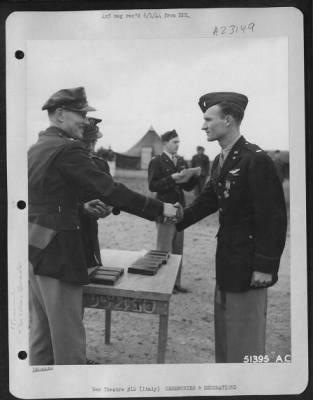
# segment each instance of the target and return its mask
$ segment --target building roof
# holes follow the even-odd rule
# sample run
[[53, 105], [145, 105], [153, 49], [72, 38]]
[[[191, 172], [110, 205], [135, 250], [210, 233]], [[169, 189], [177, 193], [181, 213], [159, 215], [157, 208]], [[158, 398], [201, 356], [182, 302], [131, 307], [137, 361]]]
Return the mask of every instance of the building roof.
[[139, 157], [141, 157], [141, 152], [142, 148], [152, 148], [152, 156], [154, 156], [162, 153], [163, 149], [163, 146], [162, 141], [160, 137], [157, 133], [152, 126], [151, 126], [144, 136], [133, 146], [127, 151], [123, 154], [130, 156]]

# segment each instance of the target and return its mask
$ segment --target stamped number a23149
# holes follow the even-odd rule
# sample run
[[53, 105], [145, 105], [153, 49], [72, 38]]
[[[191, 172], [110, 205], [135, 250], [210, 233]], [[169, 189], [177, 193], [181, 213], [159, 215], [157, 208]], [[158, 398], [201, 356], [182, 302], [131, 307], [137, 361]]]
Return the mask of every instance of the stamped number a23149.
[[249, 33], [253, 33], [255, 28], [255, 23], [253, 22], [249, 22], [251, 23], [238, 25], [233, 24], [229, 25], [215, 26], [213, 30], [213, 35], [215, 36], [228, 35], [240, 34]]

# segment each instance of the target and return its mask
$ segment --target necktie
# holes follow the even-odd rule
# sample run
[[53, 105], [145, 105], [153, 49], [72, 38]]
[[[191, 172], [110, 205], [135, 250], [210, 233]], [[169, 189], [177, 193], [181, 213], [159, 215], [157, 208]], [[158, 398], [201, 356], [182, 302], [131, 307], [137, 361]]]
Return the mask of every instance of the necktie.
[[177, 165], [177, 158], [174, 154], [172, 157], [172, 160], [175, 166]]
[[219, 163], [221, 169], [224, 163], [225, 159], [223, 152], [221, 152], [219, 158]]

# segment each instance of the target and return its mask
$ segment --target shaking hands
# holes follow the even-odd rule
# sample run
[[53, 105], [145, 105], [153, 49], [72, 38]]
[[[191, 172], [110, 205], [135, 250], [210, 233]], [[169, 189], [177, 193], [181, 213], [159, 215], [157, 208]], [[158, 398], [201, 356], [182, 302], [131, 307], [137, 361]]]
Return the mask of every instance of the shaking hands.
[[183, 208], [181, 204], [177, 202], [178, 203], [172, 204], [168, 203], [164, 203], [164, 209], [163, 213], [164, 215], [162, 223], [169, 223], [175, 224], [179, 222], [183, 219], [184, 211], [183, 213]]

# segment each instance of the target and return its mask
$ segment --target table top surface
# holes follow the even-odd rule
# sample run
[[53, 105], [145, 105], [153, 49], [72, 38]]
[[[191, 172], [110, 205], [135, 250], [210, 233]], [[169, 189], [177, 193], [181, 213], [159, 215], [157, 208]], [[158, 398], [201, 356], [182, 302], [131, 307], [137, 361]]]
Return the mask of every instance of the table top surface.
[[108, 249], [103, 249], [101, 252], [102, 263], [104, 267], [115, 267], [124, 268], [124, 274], [113, 286], [96, 284], [92, 283], [84, 286], [84, 293], [101, 294], [105, 295], [124, 296], [136, 298], [143, 298], [157, 300], [168, 300], [172, 293], [181, 261], [181, 255], [170, 254], [167, 264], [162, 265], [155, 275], [150, 276], [128, 273], [127, 270], [130, 265], [140, 257], [141, 257], [148, 251], [144, 250], [140, 251], [135, 251]]

